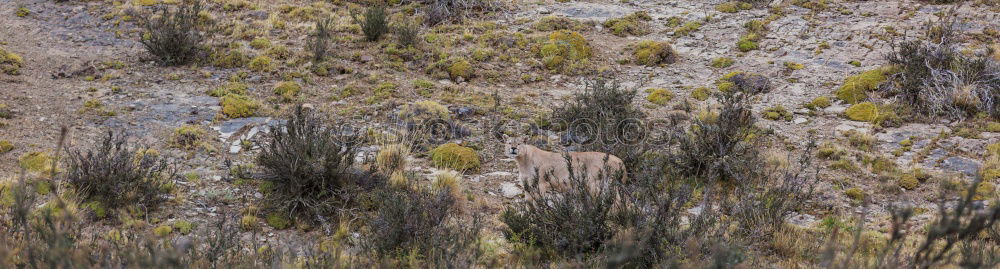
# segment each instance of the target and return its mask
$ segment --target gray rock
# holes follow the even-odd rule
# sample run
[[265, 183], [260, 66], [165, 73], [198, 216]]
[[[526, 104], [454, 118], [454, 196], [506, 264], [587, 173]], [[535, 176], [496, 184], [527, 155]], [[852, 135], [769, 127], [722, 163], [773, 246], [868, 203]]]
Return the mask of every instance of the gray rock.
[[824, 112], [831, 114], [840, 114], [845, 112], [847, 108], [848, 107], [837, 104], [834, 104], [824, 109]]
[[507, 198], [515, 198], [521, 195], [523, 192], [522, 190], [517, 184], [509, 182], [506, 182], [501, 184], [501, 186], [500, 191], [503, 196]]
[[971, 176], [976, 174], [979, 171], [982, 164], [975, 160], [962, 157], [954, 156], [956, 157], [950, 157], [943, 160], [940, 165], [941, 168], [953, 171], [961, 172]]

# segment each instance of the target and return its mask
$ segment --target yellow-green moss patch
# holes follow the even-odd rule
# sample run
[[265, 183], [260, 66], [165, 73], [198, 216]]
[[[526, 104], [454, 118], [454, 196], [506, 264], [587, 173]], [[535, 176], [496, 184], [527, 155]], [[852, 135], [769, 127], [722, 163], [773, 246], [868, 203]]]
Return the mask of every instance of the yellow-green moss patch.
[[222, 107], [222, 113], [231, 118], [249, 117], [254, 115], [260, 106], [259, 102], [245, 95], [233, 94], [227, 94], [220, 99], [220, 104]]
[[284, 101], [291, 101], [295, 99], [301, 90], [301, 86], [297, 83], [293, 81], [286, 81], [278, 84], [273, 91], [274, 94], [281, 96]]
[[776, 105], [776, 106], [768, 108], [763, 111], [765, 118], [772, 120], [783, 120], [788, 121], [792, 120], [793, 116], [791, 112], [787, 110], [784, 106], [780, 105]]
[[702, 101], [706, 100], [710, 97], [711, 93], [711, 89], [707, 87], [698, 87], [691, 92], [691, 97], [697, 100]]
[[790, 62], [784, 62], [783, 65], [789, 70], [800, 70], [805, 68], [805, 66], [804, 65], [800, 63]]
[[715, 9], [720, 12], [727, 13], [735, 13], [742, 10], [748, 10], [752, 8], [752, 4], [744, 2], [736, 1], [727, 2], [720, 4], [716, 5]]
[[10, 75], [20, 75], [20, 70], [23, 66], [23, 58], [17, 54], [7, 51], [0, 47], [0, 72]]
[[644, 35], [649, 33], [649, 27], [645, 25], [645, 22], [653, 19], [644, 11], [639, 11], [624, 17], [606, 20], [603, 24], [604, 27], [609, 29], [614, 35], [623, 37], [630, 35]]
[[725, 57], [719, 57], [715, 58], [711, 61], [710, 66], [714, 68], [725, 68], [733, 65], [736, 61], [731, 58]]
[[460, 77], [466, 79], [471, 78], [471, 66], [470, 62], [464, 59], [456, 59], [448, 68], [449, 76], [454, 80]]
[[265, 219], [266, 223], [273, 228], [278, 230], [282, 230], [287, 228], [291, 226], [291, 221], [286, 215], [275, 212], [272, 212], [267, 215]]
[[247, 94], [249, 87], [247, 84], [239, 82], [230, 82], [226, 84], [215, 88], [206, 93], [210, 96], [217, 97], [221, 97], [230, 94], [235, 94], [242, 95]]
[[831, 104], [831, 102], [828, 97], [824, 96], [821, 96], [814, 99], [810, 102], [804, 105], [805, 108], [813, 110], [821, 109], [829, 107]]
[[845, 191], [845, 195], [853, 200], [857, 201], [861, 201], [865, 198], [865, 193], [859, 188], [854, 187], [856, 188], [850, 188]]
[[908, 190], [912, 190], [918, 187], [919, 187], [920, 183], [918, 179], [912, 174], [907, 173], [900, 176], [897, 182], [900, 187], [905, 189]]
[[691, 21], [686, 23], [682, 26], [674, 30], [674, 36], [676, 37], [680, 37], [689, 35], [690, 33], [695, 31], [702, 26], [701, 25], [700, 23], [696, 21]]
[[213, 56], [213, 65], [223, 68], [237, 68], [242, 67], [247, 64], [250, 60], [249, 56], [248, 56], [239, 48], [234, 48], [222, 53], [218, 53]]
[[173, 228], [174, 228], [180, 233], [186, 235], [190, 233], [194, 227], [192, 223], [188, 221], [180, 220], [182, 221], [177, 221], [173, 223]]
[[46, 152], [32, 152], [21, 156], [18, 160], [19, 166], [29, 172], [39, 173], [51, 171], [54, 161], [54, 160], [50, 154]]
[[15, 15], [19, 17], [25, 17], [29, 15], [30, 15], [31, 11], [28, 9], [24, 7], [20, 7], [15, 11]]
[[737, 49], [742, 52], [747, 52], [755, 50], [759, 48], [757, 41], [756, 35], [751, 33], [743, 36], [738, 40], [737, 45]]
[[240, 224], [241, 228], [246, 231], [253, 231], [258, 229], [259, 225], [259, 218], [253, 215], [243, 215], [245, 216], [241, 217]]
[[173, 229], [171, 226], [163, 225], [155, 228], [154, 228], [153, 232], [157, 237], [161, 237], [161, 238], [169, 236], [173, 231]]
[[251, 60], [248, 67], [252, 70], [259, 72], [270, 72], [274, 70], [274, 66], [270, 57], [261, 55], [263, 56], [258, 56]]
[[532, 28], [537, 31], [543, 31], [543, 32], [559, 30], [568, 30], [579, 31], [586, 30], [586, 25], [576, 20], [570, 18], [551, 15], [543, 17], [533, 24], [532, 23]]
[[876, 90], [879, 85], [888, 79], [887, 75], [892, 73], [890, 68], [880, 68], [878, 69], [870, 70], [857, 75], [851, 76], [846, 79], [844, 83], [835, 93], [837, 98], [851, 104], [855, 104], [868, 98], [868, 92]]
[[480, 165], [480, 160], [478, 155], [474, 149], [453, 143], [448, 143], [437, 147], [430, 152], [432, 161], [435, 167], [452, 169], [460, 171], [474, 171], [479, 169]]
[[649, 102], [659, 105], [666, 105], [673, 98], [673, 94], [669, 90], [662, 88], [652, 88], [645, 90], [648, 94], [646, 98]]
[[200, 145], [202, 141], [208, 134], [208, 132], [200, 126], [186, 124], [175, 129], [171, 139], [171, 144], [176, 147], [184, 149], [193, 149]]
[[635, 45], [633, 56], [637, 64], [649, 66], [654, 66], [664, 64], [669, 64], [674, 62], [678, 59], [676, 53], [668, 42], [660, 42], [649, 40], [644, 40]]
[[405, 106], [399, 111], [398, 116], [401, 120], [416, 122], [425, 122], [435, 120], [446, 120], [450, 119], [450, 113], [446, 106], [430, 100], [423, 101], [419, 101]]
[[583, 36], [576, 32], [564, 30], [560, 30], [550, 34], [548, 40], [539, 48], [539, 55], [542, 59], [544, 65], [547, 69], [554, 70], [564, 70], [578, 62], [586, 60], [591, 57], [591, 48], [588, 42]]
[[270, 48], [272, 44], [270, 40], [266, 38], [260, 37], [258, 37], [249, 43], [249, 46], [255, 49], [265, 49]]
[[8, 140], [4, 140], [0, 141], [0, 154], [3, 154], [11, 151], [14, 149], [14, 145]]
[[877, 117], [879, 112], [877, 107], [875, 104], [868, 102], [864, 102], [853, 105], [846, 110], [845, 113], [848, 118], [855, 121], [874, 122]]

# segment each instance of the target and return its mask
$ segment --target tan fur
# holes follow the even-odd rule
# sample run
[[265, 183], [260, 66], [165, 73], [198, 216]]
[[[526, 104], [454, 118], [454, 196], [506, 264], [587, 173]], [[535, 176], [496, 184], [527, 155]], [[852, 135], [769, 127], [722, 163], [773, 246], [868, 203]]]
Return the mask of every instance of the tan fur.
[[[569, 172], [565, 155], [543, 150], [531, 145], [509, 142], [505, 149], [510, 156], [512, 149], [517, 148], [515, 159], [517, 163], [519, 172], [519, 178], [524, 185], [536, 178], [536, 173], [540, 174], [537, 185], [538, 194], [544, 194], [551, 190], [565, 192], [569, 186]], [[597, 152], [568, 152], [574, 172], [578, 178], [583, 177], [590, 192], [595, 193], [607, 186], [606, 180], [616, 175], [620, 172], [625, 173], [623, 163], [618, 157], [609, 154]], [[622, 180], [627, 179], [623, 175]]]

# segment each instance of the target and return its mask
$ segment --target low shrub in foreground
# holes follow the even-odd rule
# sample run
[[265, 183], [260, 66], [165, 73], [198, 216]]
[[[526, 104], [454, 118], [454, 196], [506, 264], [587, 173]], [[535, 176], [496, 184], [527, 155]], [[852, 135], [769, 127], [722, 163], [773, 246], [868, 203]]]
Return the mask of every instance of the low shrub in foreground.
[[283, 128], [276, 128], [264, 144], [256, 160], [257, 165], [261, 170], [260, 179], [273, 183], [272, 187], [265, 194], [265, 199], [274, 209], [294, 215], [313, 217], [330, 213], [333, 209], [349, 200], [349, 191], [357, 180], [366, 176], [352, 167], [355, 154], [354, 135], [339, 133], [338, 125], [329, 125], [311, 110], [307, 110], [299, 107], [288, 119]]
[[128, 142], [126, 137], [109, 132], [91, 148], [83, 150], [69, 150], [68, 167], [65, 176], [66, 181], [95, 213], [99, 217], [107, 216], [104, 212], [113, 212], [120, 209], [136, 209], [140, 211], [152, 211], [165, 201], [165, 188], [170, 181], [173, 174], [168, 171], [166, 161], [151, 150], [141, 150]]

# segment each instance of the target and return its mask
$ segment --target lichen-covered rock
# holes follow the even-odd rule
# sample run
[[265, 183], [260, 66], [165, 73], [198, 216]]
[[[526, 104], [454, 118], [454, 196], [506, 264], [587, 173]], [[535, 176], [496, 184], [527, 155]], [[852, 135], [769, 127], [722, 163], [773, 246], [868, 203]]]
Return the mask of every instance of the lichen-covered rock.
[[439, 146], [430, 152], [433, 165], [439, 168], [447, 168], [459, 171], [475, 171], [479, 169], [480, 165], [480, 160], [478, 155], [474, 149], [453, 143], [448, 143]]

